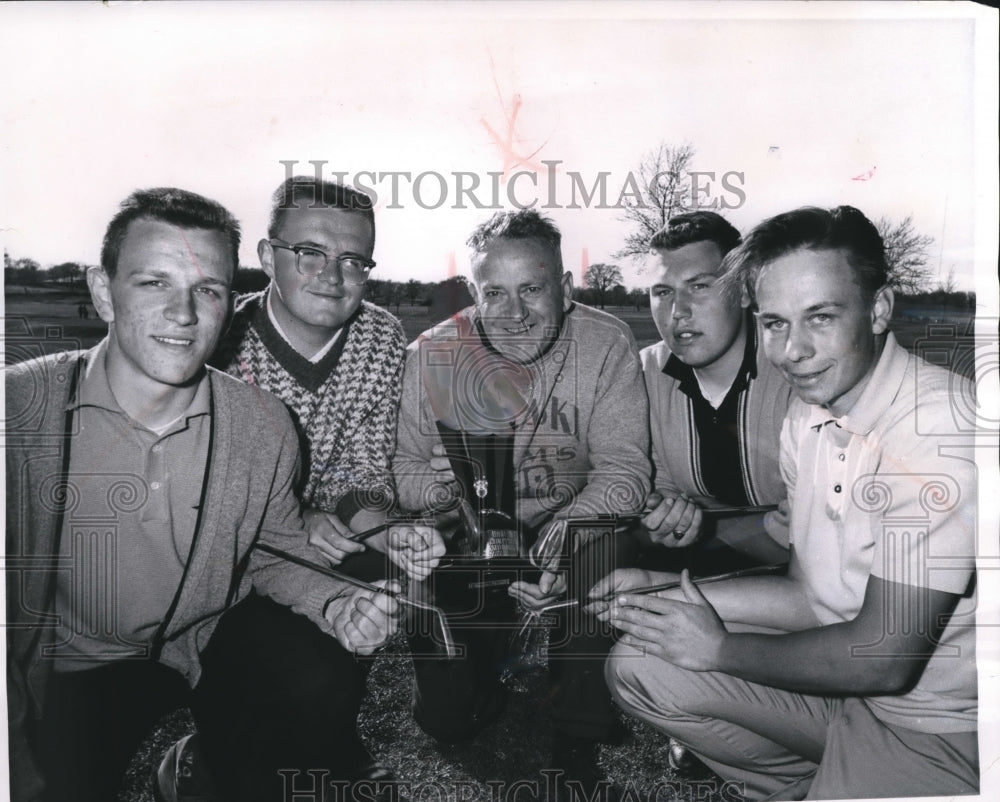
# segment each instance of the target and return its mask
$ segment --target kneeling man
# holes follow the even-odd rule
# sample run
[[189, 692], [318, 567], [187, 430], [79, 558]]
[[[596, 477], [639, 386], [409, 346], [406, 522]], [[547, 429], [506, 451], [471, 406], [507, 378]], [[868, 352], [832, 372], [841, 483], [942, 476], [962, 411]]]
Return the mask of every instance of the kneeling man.
[[841, 798], [971, 794], [978, 789], [977, 682], [974, 650], [976, 473], [970, 455], [971, 437], [957, 421], [955, 396], [972, 392], [966, 382], [905, 352], [888, 330], [893, 306], [882, 240], [871, 222], [851, 206], [830, 210], [804, 208], [764, 221], [730, 257], [731, 279], [741, 282], [758, 308], [764, 351], [797, 392], [781, 434], [781, 469], [789, 497], [791, 561], [788, 575], [738, 579], [697, 588], [686, 575], [681, 589], [651, 595], [635, 591], [652, 579], [643, 572], [617, 572], [594, 590], [616, 592], [616, 601], [599, 614], [624, 633], [607, 666], [607, 679], [620, 706], [686, 744], [724, 779], [744, 784], [747, 799]]

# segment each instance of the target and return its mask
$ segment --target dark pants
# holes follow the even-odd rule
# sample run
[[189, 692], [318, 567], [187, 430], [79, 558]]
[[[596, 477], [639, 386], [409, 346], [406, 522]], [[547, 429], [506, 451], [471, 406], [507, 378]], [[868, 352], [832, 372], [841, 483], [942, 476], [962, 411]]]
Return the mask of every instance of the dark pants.
[[[431, 645], [427, 638], [410, 637], [415, 669], [414, 718], [424, 731], [441, 742], [455, 743], [473, 736], [490, 723], [503, 706], [506, 692], [499, 678], [511, 657], [509, 650], [515, 613], [514, 601], [507, 599], [506, 610], [501, 603], [483, 609], [484, 615], [477, 621], [451, 621], [453, 639], [465, 650], [462, 658], [427, 657]], [[557, 627], [551, 632], [549, 649], [550, 673], [553, 682], [552, 707], [555, 736], [608, 740], [618, 720], [604, 679], [603, 666], [615, 638], [609, 627], [577, 607], [560, 615]], [[571, 558], [569, 577], [569, 598], [584, 599], [592, 586], [613, 569], [633, 565], [639, 547], [632, 537], [600, 537], [577, 551]], [[504, 622], [495, 627], [482, 627], [483, 620]], [[436, 602], [451, 612], [439, 597]], [[525, 575], [527, 581], [538, 580]]]
[[[48, 802], [106, 802], [113, 799], [138, 744], [165, 713], [189, 704], [196, 723], [207, 764], [219, 792], [234, 802], [277, 802], [286, 798], [279, 769], [328, 771], [327, 780], [352, 778], [369, 756], [357, 735], [356, 724], [368, 668], [307, 619], [269, 600], [252, 595], [224, 615], [202, 657], [203, 674], [193, 692], [178, 673], [162, 665], [146, 661], [125, 661], [81, 672], [54, 674], [47, 690], [44, 718], [37, 723], [33, 738], [49, 787]], [[303, 773], [295, 782], [296, 789], [309, 789], [313, 779]]]

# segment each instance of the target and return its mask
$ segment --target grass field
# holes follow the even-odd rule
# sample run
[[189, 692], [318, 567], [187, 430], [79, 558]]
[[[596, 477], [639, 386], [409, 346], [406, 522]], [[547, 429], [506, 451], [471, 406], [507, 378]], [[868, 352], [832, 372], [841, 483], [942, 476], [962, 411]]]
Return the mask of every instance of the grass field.
[[[550, 748], [549, 688], [543, 663], [510, 680], [511, 701], [501, 719], [487, 732], [466, 744], [442, 749], [416, 727], [409, 712], [412, 664], [398, 638], [374, 662], [360, 722], [362, 734], [376, 758], [391, 768], [403, 784], [399, 788], [400, 799], [418, 802], [508, 802], [506, 794], [519, 779], [538, 785], [524, 787], [519, 799], [543, 800], [546, 786], [540, 770], [545, 768]], [[734, 798], [733, 789], [722, 786], [709, 774], [678, 778], [667, 765], [667, 739], [646, 726], [630, 720], [628, 739], [620, 746], [602, 748], [600, 763], [610, 779], [628, 792], [626, 799], [662, 802], [698, 800], [708, 802]], [[7, 363], [61, 350], [90, 347], [103, 337], [107, 327], [92, 314], [89, 321], [79, 319], [77, 305], [86, 297], [78, 293], [41, 292], [6, 295], [5, 338]], [[911, 318], [895, 322], [893, 327], [904, 346], [934, 355], [933, 361], [972, 375], [969, 319], [937, 324]], [[130, 770], [121, 799], [130, 802], [152, 802], [151, 775], [169, 744], [193, 728], [187, 711], [178, 711], [160, 725], [142, 746]], [[608, 309], [629, 324], [641, 348], [659, 339], [647, 310]], [[409, 340], [431, 325], [426, 308], [403, 305], [398, 312]]]

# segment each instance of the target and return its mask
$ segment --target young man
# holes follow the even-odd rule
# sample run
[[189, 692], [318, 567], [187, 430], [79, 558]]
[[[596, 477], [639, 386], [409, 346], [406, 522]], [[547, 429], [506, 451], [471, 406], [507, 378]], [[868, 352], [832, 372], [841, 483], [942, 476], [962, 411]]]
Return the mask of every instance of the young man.
[[[649, 490], [647, 407], [635, 345], [628, 327], [612, 316], [572, 302], [572, 274], [563, 270], [558, 228], [535, 211], [499, 212], [476, 230], [468, 242], [473, 251], [471, 290], [475, 304], [417, 338], [408, 351], [394, 472], [402, 507], [413, 510], [448, 509], [456, 499], [455, 476], [439, 435], [438, 423], [462, 434], [511, 437], [514, 501], [510, 511], [527, 547], [543, 532], [555, 531], [553, 521], [584, 515], [637, 512]], [[505, 693], [498, 676], [504, 665], [509, 630], [469, 632], [468, 656], [461, 660], [418, 659], [414, 714], [421, 728], [444, 742], [455, 742], [477, 733], [499, 713]], [[596, 773], [596, 736], [609, 730], [616, 717], [611, 703], [593, 704], [601, 697], [603, 654], [611, 646], [607, 629], [567, 641], [565, 630], [552, 638], [551, 658], [570, 653], [577, 659], [552, 660], [556, 733], [554, 764], [575, 779], [591, 780]], [[575, 550], [569, 583], [582, 593], [607, 571], [618, 542], [593, 542], [596, 559], [589, 546]], [[553, 573], [544, 572], [538, 582], [517, 581], [510, 593], [527, 606], [542, 605], [565, 588]]]
[[720, 561], [733, 562], [712, 543], [712, 538], [766, 563], [787, 559], [787, 529], [778, 517], [759, 514], [720, 517], [704, 516], [703, 508], [773, 505], [785, 500], [785, 489], [778, 470], [779, 435], [792, 390], [758, 347], [755, 324], [748, 310], [749, 298], [737, 288], [719, 283], [722, 258], [741, 242], [739, 232], [719, 214], [703, 211], [677, 215], [651, 239], [648, 261], [651, 315], [663, 340], [640, 351], [650, 408], [650, 425], [655, 487], [643, 525], [651, 541], [672, 549], [703, 541], [694, 563], [703, 571], [720, 570]]
[[767, 220], [753, 231], [732, 259], [733, 278], [747, 289], [763, 325], [763, 350], [797, 392], [781, 435], [781, 472], [789, 491], [791, 564], [787, 577], [747, 578], [696, 588], [686, 575], [682, 589], [652, 597], [628, 592], [651, 578], [636, 571], [612, 576], [594, 591], [615, 590], [617, 601], [600, 614], [624, 633], [608, 664], [607, 677], [620, 705], [685, 743], [724, 779], [742, 783], [748, 799], [879, 797], [970, 794], [978, 790], [977, 687], [974, 645], [976, 472], [970, 457], [971, 436], [957, 421], [955, 396], [972, 392], [967, 382], [906, 353], [887, 329], [893, 306], [882, 241], [875, 227], [855, 208], [804, 208]]
[[87, 273], [93, 303], [109, 328], [107, 338], [90, 351], [58, 354], [14, 366], [6, 371], [8, 701], [12, 799], [76, 802], [112, 800], [135, 748], [161, 715], [189, 703], [199, 730], [200, 750], [190, 737], [172, 751], [158, 778], [158, 793], [167, 800], [197, 795], [192, 755], [202, 752], [220, 797], [239, 801], [281, 798], [286, 780], [279, 772], [317, 769], [336, 780], [367, 777], [371, 760], [354, 731], [361, 684], [354, 653], [369, 654], [395, 630], [396, 601], [385, 594], [356, 589], [253, 549], [259, 541], [303, 556], [310, 554], [294, 494], [299, 444], [288, 414], [278, 400], [205, 366], [229, 318], [232, 280], [238, 263], [239, 224], [216, 202], [179, 189], [151, 189], [128, 197], [106, 230], [100, 266]]
[[[288, 178], [274, 191], [267, 238], [258, 242], [259, 261], [272, 282], [266, 290], [238, 297], [233, 324], [212, 363], [248, 383], [274, 393], [287, 405], [299, 430], [307, 466], [304, 485], [299, 489], [310, 542], [334, 565], [347, 560], [343, 570], [370, 579], [384, 574], [383, 560], [365, 552], [365, 544], [350, 539], [352, 535], [382, 523], [395, 500], [389, 464], [394, 445], [405, 344], [402, 326], [389, 312], [363, 300], [375, 242], [375, 221], [370, 197], [338, 183], [299, 176]], [[445, 550], [439, 536], [430, 529], [396, 528], [391, 539], [383, 532], [366, 541], [379, 552], [385, 552], [415, 577], [425, 576], [433, 560]]]

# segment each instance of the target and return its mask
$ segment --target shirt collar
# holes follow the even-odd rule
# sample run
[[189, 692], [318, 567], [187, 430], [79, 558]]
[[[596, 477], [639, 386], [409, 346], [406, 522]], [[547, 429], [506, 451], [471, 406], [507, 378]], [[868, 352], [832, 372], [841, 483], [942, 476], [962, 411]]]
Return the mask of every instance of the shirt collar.
[[[72, 410], [85, 406], [97, 407], [126, 416], [132, 420], [117, 401], [110, 386], [106, 364], [109, 338], [105, 337], [99, 344], [92, 349], [83, 363], [75, 392], [67, 401], [66, 410]], [[209, 377], [206, 370], [198, 385], [194, 398], [186, 411], [178, 420], [184, 420], [200, 415], [208, 415], [211, 411], [211, 397]]]
[[[272, 291], [269, 287], [266, 297], [265, 305], [268, 318], [271, 324], [275, 330], [288, 346], [294, 349], [293, 345], [274, 314], [272, 305], [271, 296]], [[336, 342], [344, 326], [340, 326], [329, 341], [312, 356], [306, 360], [312, 363], [318, 363], [324, 358]]]
[[[755, 322], [749, 312], [745, 312], [746, 339], [743, 358], [734, 380], [726, 396], [734, 392], [739, 393], [746, 389], [750, 381], [757, 377], [757, 364], [756, 329]], [[679, 381], [679, 389], [689, 395], [702, 394], [693, 368], [679, 359], [672, 351], [667, 359], [662, 371], [666, 375]]]
[[903, 382], [910, 357], [909, 353], [899, 345], [893, 334], [889, 331], [881, 354], [875, 368], [859, 398], [847, 413], [837, 421], [841, 427], [855, 434], [866, 435], [870, 433], [898, 394]]

